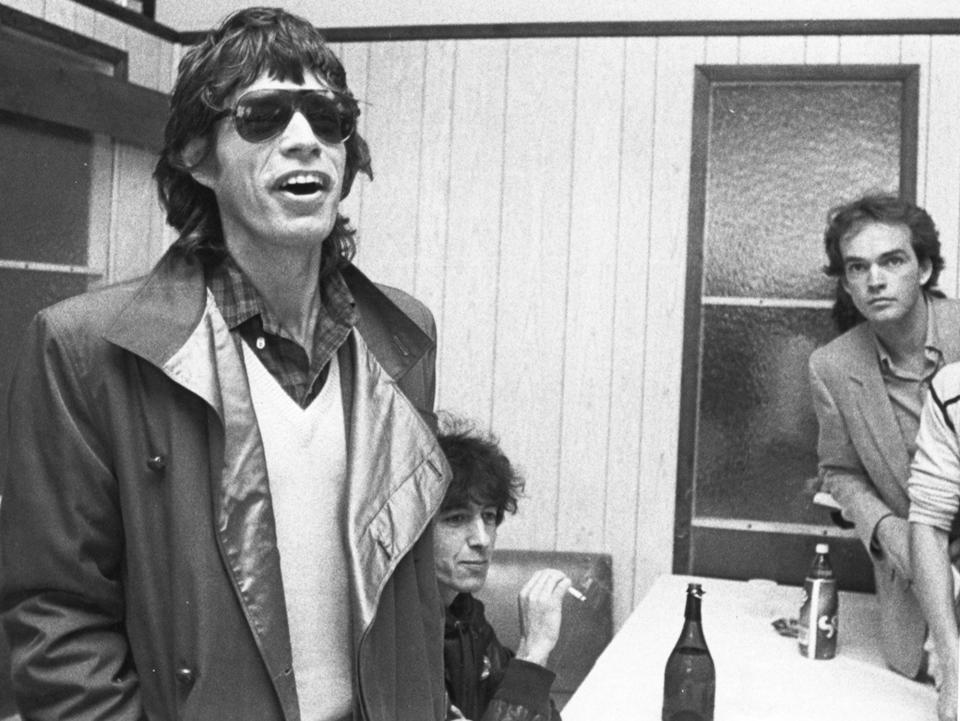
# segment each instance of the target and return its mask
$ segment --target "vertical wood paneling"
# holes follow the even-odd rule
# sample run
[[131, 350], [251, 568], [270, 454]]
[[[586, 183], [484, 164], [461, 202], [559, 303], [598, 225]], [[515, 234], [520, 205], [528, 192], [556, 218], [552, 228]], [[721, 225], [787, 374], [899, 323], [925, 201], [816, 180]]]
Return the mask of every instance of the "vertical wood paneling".
[[75, 14], [76, 4], [70, 0], [45, 0], [43, 12], [43, 17], [46, 21], [72, 31], [75, 26]]
[[837, 36], [810, 36], [805, 38], [805, 55], [804, 62], [811, 65], [818, 64], [835, 64], [839, 62], [840, 54], [840, 38]]
[[937, 224], [943, 244], [942, 252], [947, 265], [939, 282], [949, 295], [954, 296], [958, 293], [958, 264], [957, 239], [960, 234], [960, 156], [960, 89], [957, 73], [957, 59], [960, 55], [960, 37], [936, 36], [931, 39], [930, 84], [930, 102], [928, 119], [929, 147], [927, 162], [926, 208]]
[[705, 62], [708, 64], [738, 64], [739, 56], [740, 37], [721, 36], [719, 37], [710, 37], [706, 38], [706, 47]]
[[618, 496], [608, 497], [609, 418], [614, 298], [612, 290], [615, 273], [618, 207], [617, 183], [620, 172], [622, 106], [623, 102], [623, 39], [581, 39], [578, 47], [576, 113], [572, 187], [568, 200], [571, 214], [567, 286], [560, 472], [559, 481], [558, 538], [565, 547], [594, 551], [603, 549], [605, 504]]
[[549, 550], [556, 546], [557, 479], [559, 475], [563, 341], [570, 218], [569, 200], [572, 175], [574, 106], [576, 73], [576, 40], [517, 40], [510, 43], [501, 244], [497, 306], [492, 426], [512, 460], [524, 468], [527, 486], [517, 519], [503, 525], [500, 542], [506, 546]]
[[75, 19], [75, 31], [79, 34], [89, 37], [93, 37], [96, 11], [88, 7], [76, 4], [75, 9], [76, 16]]
[[693, 66], [704, 59], [704, 42], [697, 38], [678, 38], [662, 42], [658, 49], [653, 171], [654, 182], [650, 202], [656, 213], [651, 217], [647, 280], [646, 344], [644, 350], [643, 414], [641, 436], [643, 445], [636, 519], [637, 537], [635, 556], [637, 567], [633, 596], [633, 604], [641, 599], [658, 575], [670, 571], [672, 562], [679, 414], [680, 364], [683, 336], [692, 103], [693, 99]]
[[155, 36], [140, 32], [132, 28], [128, 28], [128, 45], [134, 50], [129, 53], [129, 73], [128, 78], [130, 82], [147, 87], [156, 89], [160, 86], [159, 74], [162, 40]]
[[915, 64], [920, 66], [918, 109], [917, 168], [917, 201], [922, 205], [926, 205], [928, 143], [929, 137], [928, 129], [929, 121], [930, 91], [930, 36], [906, 36], [902, 38], [900, 62], [904, 64]]
[[117, 145], [114, 179], [115, 195], [109, 256], [110, 281], [124, 280], [143, 274], [156, 260], [161, 239], [153, 237], [162, 235], [157, 222], [159, 210], [152, 200], [157, 196], [151, 174], [156, 159], [153, 153], [128, 146]]
[[128, 26], [112, 18], [98, 13], [95, 15], [94, 30], [94, 38], [102, 42], [115, 48], [127, 50], [127, 32]]
[[492, 402], [492, 387], [501, 218], [507, 41], [458, 41], [453, 106], [447, 260], [444, 277], [444, 352], [439, 359], [444, 383], [439, 393], [442, 406], [477, 419], [483, 425], [489, 425]]
[[[451, 156], [453, 82], [456, 65], [456, 44], [452, 41], [427, 43], [423, 85], [422, 121], [419, 164], [419, 184], [415, 246], [416, 264], [413, 292], [433, 311], [439, 332], [444, 328], [444, 281], [446, 260]], [[446, 352], [442, 331], [439, 340], [441, 352]], [[438, 386], [444, 381], [438, 375]]]
[[900, 52], [900, 36], [867, 36], [860, 36], [842, 37], [840, 44], [840, 64], [889, 64], [899, 62]]
[[362, 228], [364, 243], [363, 268], [378, 280], [410, 291], [413, 287], [416, 261], [415, 250], [418, 198], [419, 160], [421, 153], [423, 90], [425, 44], [420, 42], [373, 45], [369, 54], [366, 117], [364, 131], [375, 166], [375, 181], [364, 190]]
[[[370, 108], [368, 104], [372, 99], [368, 96], [367, 89], [369, 44], [345, 44], [341, 46], [333, 46], [334, 51], [338, 56], [346, 71], [348, 87], [360, 103], [361, 113], [358, 124], [358, 130], [364, 138], [367, 138], [367, 118]], [[358, 229], [358, 251], [356, 259], [359, 267], [363, 268], [366, 258], [365, 249], [365, 235], [362, 221], [364, 196], [369, 181], [365, 175], [359, 175], [355, 180], [349, 196], [341, 203], [340, 212], [349, 218], [354, 228]], [[373, 167], [375, 178], [377, 170], [377, 158], [373, 157]]]
[[634, 552], [638, 542], [636, 521], [640, 486], [646, 481], [641, 474], [640, 456], [646, 449], [642, 433], [644, 406], [645, 347], [651, 340], [647, 333], [646, 320], [651, 300], [644, 280], [647, 276], [650, 248], [649, 230], [653, 220], [651, 201], [654, 186], [653, 165], [654, 118], [656, 110], [656, 86], [657, 40], [650, 38], [627, 39], [625, 50], [621, 153], [622, 157], [619, 180], [617, 247], [614, 266], [615, 294], [612, 361], [608, 488], [604, 526], [604, 549], [612, 553], [615, 583], [619, 589], [614, 598], [614, 619], [618, 627], [629, 614], [636, 573]]
[[754, 36], [740, 38], [740, 64], [779, 64], [802, 63], [804, 59], [805, 49], [804, 37], [800, 36]]
[[43, 17], [44, 7], [44, 0], [4, 0], [4, 4], [13, 9], [38, 17]]

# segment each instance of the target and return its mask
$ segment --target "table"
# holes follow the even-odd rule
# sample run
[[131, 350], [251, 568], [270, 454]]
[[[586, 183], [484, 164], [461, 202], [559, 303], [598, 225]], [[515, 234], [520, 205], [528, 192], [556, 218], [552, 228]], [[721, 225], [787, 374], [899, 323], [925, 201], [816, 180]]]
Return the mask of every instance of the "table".
[[885, 667], [879, 647], [879, 612], [874, 595], [840, 592], [838, 655], [830, 660], [810, 660], [799, 655], [796, 639], [779, 636], [770, 624], [775, 617], [797, 617], [802, 592], [799, 587], [775, 585], [772, 581], [738, 581], [700, 577], [662, 575], [656, 580], [651, 590], [626, 621], [562, 711], [564, 721], [596, 721], [600, 719], [660, 720], [665, 662], [682, 629], [687, 583], [697, 582], [703, 585], [702, 615], [704, 634], [716, 666], [715, 721], [857, 721], [861, 719], [901, 721], [937, 719], [935, 688], [906, 679]]

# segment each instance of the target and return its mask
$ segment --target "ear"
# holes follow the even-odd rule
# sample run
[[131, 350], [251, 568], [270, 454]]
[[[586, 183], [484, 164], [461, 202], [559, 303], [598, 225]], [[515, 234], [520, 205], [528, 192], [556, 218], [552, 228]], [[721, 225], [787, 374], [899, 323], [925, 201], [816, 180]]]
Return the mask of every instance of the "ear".
[[926, 258], [919, 263], [920, 271], [920, 283], [921, 287], [925, 285], [933, 274], [933, 264], [931, 258]]
[[184, 167], [197, 182], [206, 187], [211, 188], [213, 179], [208, 151], [209, 147], [207, 139], [203, 137], [195, 137], [186, 144], [181, 154], [181, 160]]

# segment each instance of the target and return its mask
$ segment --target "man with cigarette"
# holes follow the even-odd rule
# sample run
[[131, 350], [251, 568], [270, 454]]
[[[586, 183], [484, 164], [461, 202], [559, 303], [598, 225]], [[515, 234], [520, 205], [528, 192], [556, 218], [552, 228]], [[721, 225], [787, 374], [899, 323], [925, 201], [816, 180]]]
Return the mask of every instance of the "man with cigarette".
[[483, 604], [473, 596], [484, 587], [499, 528], [506, 512], [514, 513], [525, 483], [499, 447], [495, 437], [474, 431], [464, 421], [448, 419], [438, 440], [452, 470], [453, 479], [434, 522], [434, 552], [438, 584], [446, 612], [444, 639], [445, 682], [449, 700], [448, 719], [466, 718], [475, 721], [559, 721], [560, 717], [549, 695], [555, 675], [545, 665], [559, 638], [564, 594], [569, 593], [582, 597], [563, 572], [549, 568], [535, 572], [518, 594], [521, 637], [516, 653], [503, 647], [485, 616]]

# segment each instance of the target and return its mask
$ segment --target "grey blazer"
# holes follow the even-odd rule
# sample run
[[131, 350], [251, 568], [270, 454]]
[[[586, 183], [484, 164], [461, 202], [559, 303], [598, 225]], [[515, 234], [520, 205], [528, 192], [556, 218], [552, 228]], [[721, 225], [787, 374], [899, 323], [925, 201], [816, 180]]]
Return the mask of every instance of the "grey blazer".
[[[812, 396], [819, 423], [818, 457], [821, 486], [832, 494], [843, 510], [843, 516], [855, 524], [856, 532], [872, 557], [882, 625], [881, 641], [887, 664], [911, 678], [919, 672], [926, 627], [919, 604], [911, 590], [909, 581], [898, 576], [883, 556], [872, 552], [870, 546], [875, 528], [881, 518], [892, 513], [902, 518], [907, 518], [909, 506], [907, 491], [910, 458], [881, 376], [872, 334], [866, 323], [862, 323], [811, 354], [809, 365]], [[960, 300], [929, 298], [944, 361], [948, 363], [960, 360]]]

